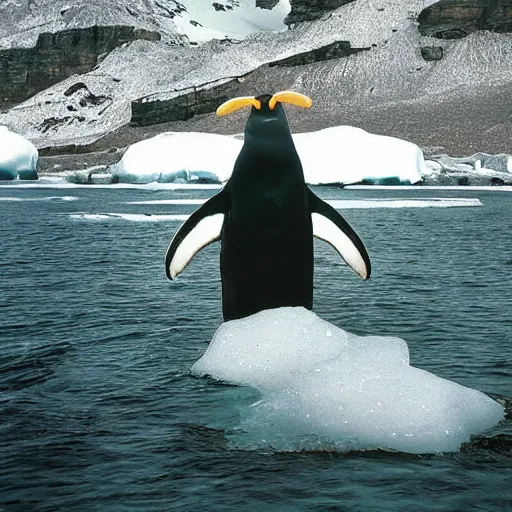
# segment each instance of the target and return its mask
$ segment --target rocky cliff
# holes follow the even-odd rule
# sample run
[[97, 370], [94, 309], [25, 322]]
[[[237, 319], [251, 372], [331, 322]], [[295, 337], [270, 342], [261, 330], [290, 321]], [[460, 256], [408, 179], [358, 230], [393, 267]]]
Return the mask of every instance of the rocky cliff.
[[173, 1], [174, 11], [163, 3], [149, 1], [139, 6], [127, 0], [111, 2], [104, 0], [91, 0], [87, 2], [72, 1], [65, 3], [54, 0], [22, 0], [17, 2], [5, 1], [0, 3], [0, 96], [0, 109], [24, 101], [35, 94], [75, 74], [82, 74], [92, 70], [104, 56], [119, 46], [138, 39], [155, 41], [163, 39], [170, 44], [179, 45], [185, 44], [185, 38], [178, 33], [172, 19], [178, 9]]
[[[86, 2], [72, 1], [66, 4], [53, 0], [22, 0], [17, 2], [5, 1], [0, 4], [0, 109], [24, 101], [36, 93], [75, 74], [89, 73], [111, 50], [137, 39], [160, 41], [170, 47], [194, 45], [213, 38], [224, 39], [244, 37], [248, 34], [266, 28], [276, 29], [276, 22], [271, 20], [279, 16], [282, 7], [277, 8], [280, 0], [264, 3], [271, 14], [256, 16], [254, 21], [239, 20], [237, 30], [231, 30], [225, 13], [241, 14], [240, 0], [221, 0], [214, 2], [207, 0], [149, 0], [139, 3], [128, 0], [93, 0]], [[203, 26], [206, 19], [210, 27]]]
[[452, 39], [464, 37], [478, 30], [487, 30], [500, 33], [512, 32], [512, 0], [441, 0], [423, 10], [418, 18], [420, 34], [443, 39]]
[[291, 10], [285, 21], [289, 25], [291, 25], [299, 22], [310, 21], [321, 18], [324, 15], [332, 12], [341, 6], [355, 0], [290, 0]]
[[160, 40], [160, 33], [144, 29], [124, 26], [94, 26], [86, 28], [77, 28], [51, 33], [44, 33], [40, 34], [33, 48], [16, 48], [0, 50], [0, 108], [24, 101], [35, 94], [75, 74], [81, 74], [89, 72], [99, 63], [101, 58], [114, 49], [128, 42], [138, 39], [144, 39], [152, 41]]

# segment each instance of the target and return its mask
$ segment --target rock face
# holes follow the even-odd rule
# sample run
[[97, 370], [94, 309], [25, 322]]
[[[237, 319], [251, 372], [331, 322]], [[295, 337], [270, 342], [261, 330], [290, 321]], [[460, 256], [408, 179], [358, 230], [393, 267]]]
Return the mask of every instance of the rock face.
[[268, 9], [270, 10], [274, 8], [279, 2], [279, 0], [256, 0], [256, 7], [264, 9]]
[[[148, 0], [139, 3], [128, 0], [89, 0], [85, 2], [71, 1], [65, 4], [54, 0], [11, 0], [0, 2], [0, 103], [0, 109], [14, 105], [74, 74], [83, 74], [89, 72], [112, 50], [134, 40], [162, 41], [170, 47], [191, 45], [214, 39], [239, 39], [259, 30], [272, 30], [280, 27], [284, 29], [284, 0], [264, 1], [258, 9], [252, 0], [221, 0], [214, 2], [207, 0]], [[205, 28], [205, 20], [211, 24]]]
[[289, 0], [292, 8], [285, 21], [289, 25], [300, 22], [318, 19], [325, 14], [335, 10], [345, 4], [352, 2], [353, 0]]
[[189, 89], [189, 91], [181, 91], [181, 94], [169, 99], [162, 99], [150, 96], [133, 101], [131, 107], [132, 112], [130, 123], [133, 126], [146, 126], [154, 124], [177, 121], [185, 121], [197, 115], [212, 112], [222, 103], [235, 96], [241, 80], [235, 78], [213, 87], [209, 84]]
[[352, 48], [350, 42], [351, 41], [337, 41], [333, 43], [307, 52], [297, 54], [293, 56], [269, 63], [269, 67], [278, 66], [297, 66], [347, 57], [360, 52], [369, 50], [371, 48]]
[[106, 54], [126, 43], [139, 39], [154, 41], [161, 39], [172, 44], [184, 44], [185, 39], [178, 34], [172, 18], [181, 10], [172, 0], [148, 0], [137, 5], [129, 0], [97, 0], [61, 2], [54, 0], [18, 0], [0, 2], [0, 100], [0, 109], [18, 103], [74, 74], [83, 74], [93, 69]]
[[464, 37], [477, 30], [488, 30], [496, 32], [512, 32], [512, 0], [441, 0], [423, 10], [418, 19], [421, 35], [432, 36], [442, 39], [452, 39]]
[[[180, 94], [169, 99], [162, 99], [158, 96], [151, 96], [138, 99], [132, 102], [132, 116], [130, 121], [133, 126], [144, 126], [161, 123], [187, 120], [199, 114], [214, 112], [219, 105], [230, 98], [237, 95], [243, 82], [243, 78], [234, 78], [232, 79], [206, 84], [186, 90], [180, 91]], [[349, 41], [339, 41], [308, 52], [301, 53], [268, 63], [269, 69], [276, 66], [285, 67], [291, 67], [298, 66], [347, 57], [369, 49], [370, 48], [352, 48]]]
[[437, 61], [443, 58], [444, 51], [443, 47], [439, 46], [425, 46], [421, 48], [421, 54], [425, 61]]
[[183, 44], [184, 40], [177, 32], [175, 23], [171, 20], [185, 9], [173, 0], [146, 0], [142, 2], [134, 2], [130, 0], [89, 0], [85, 2], [74, 0], [63, 2], [52, 0], [7, 0], [0, 3], [0, 49], [35, 48], [39, 37], [43, 33], [54, 34], [73, 29], [87, 29], [93, 27], [131, 27], [160, 33], [165, 41], [176, 44]]
[[34, 48], [17, 48], [0, 50], [0, 109], [3, 105], [22, 102], [36, 93], [57, 83], [74, 74], [82, 74], [91, 71], [98, 63], [98, 58], [127, 42], [139, 39], [154, 41], [160, 40], [161, 35], [157, 32], [123, 26], [94, 26], [86, 29], [72, 29], [52, 34], [44, 33], [40, 35]]

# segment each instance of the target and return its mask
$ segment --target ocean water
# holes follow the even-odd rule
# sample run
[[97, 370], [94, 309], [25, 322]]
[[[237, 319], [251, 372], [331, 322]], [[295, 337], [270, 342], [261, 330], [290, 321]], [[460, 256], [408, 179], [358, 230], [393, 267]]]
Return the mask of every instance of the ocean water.
[[[15, 183], [0, 188], [0, 511], [251, 511], [256, 509], [315, 511], [512, 511], [512, 428], [510, 417], [454, 454], [411, 455], [380, 450], [339, 453], [326, 446], [315, 451], [261, 449], [258, 438], [233, 445], [232, 436], [245, 409], [258, 400], [258, 391], [191, 376], [190, 367], [200, 358], [222, 320], [217, 243], [201, 251], [176, 282], [166, 281], [163, 262], [167, 245], [183, 219], [216, 190], [194, 188], [21, 186]], [[333, 200], [364, 241], [372, 260], [372, 279], [361, 282], [328, 245], [315, 241], [315, 312], [324, 319], [356, 334], [399, 336], [407, 341], [413, 365], [459, 383], [499, 397], [512, 397], [512, 243], [511, 228], [512, 193], [498, 190], [395, 190], [314, 188], [322, 198]]]

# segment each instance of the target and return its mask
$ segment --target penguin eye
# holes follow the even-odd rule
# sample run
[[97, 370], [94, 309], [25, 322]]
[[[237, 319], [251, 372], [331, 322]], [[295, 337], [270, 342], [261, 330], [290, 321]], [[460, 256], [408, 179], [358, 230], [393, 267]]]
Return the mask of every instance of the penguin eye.
[[308, 96], [292, 91], [281, 91], [276, 93], [275, 93], [269, 101], [269, 107], [272, 111], [278, 102], [292, 104], [304, 108], [310, 108], [312, 105], [312, 100]]
[[253, 97], [239, 97], [228, 100], [219, 106], [216, 112], [218, 116], [224, 116], [236, 111], [247, 106], [254, 106], [257, 110], [261, 110], [261, 102]]

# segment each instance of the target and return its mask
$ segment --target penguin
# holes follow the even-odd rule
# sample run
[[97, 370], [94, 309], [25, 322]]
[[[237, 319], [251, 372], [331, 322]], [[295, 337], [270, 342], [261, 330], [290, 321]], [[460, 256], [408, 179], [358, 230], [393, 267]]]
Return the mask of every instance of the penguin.
[[166, 274], [169, 279], [174, 280], [199, 250], [216, 241], [221, 240], [220, 261], [223, 317], [225, 321], [246, 317], [263, 310], [289, 306], [302, 306], [310, 311], [313, 306], [313, 279], [314, 259], [313, 236], [330, 243], [350, 267], [364, 280], [370, 277], [371, 263], [363, 242], [347, 222], [336, 210], [313, 193], [306, 185], [301, 162], [296, 150], [282, 103], [308, 108], [313, 104], [309, 97], [293, 91], [282, 91], [272, 95], [234, 98], [222, 104], [216, 111], [220, 117], [248, 106], [251, 108], [245, 131], [244, 144], [236, 160], [232, 174], [221, 191], [212, 197], [190, 216], [178, 230], [168, 247], [165, 260]]

